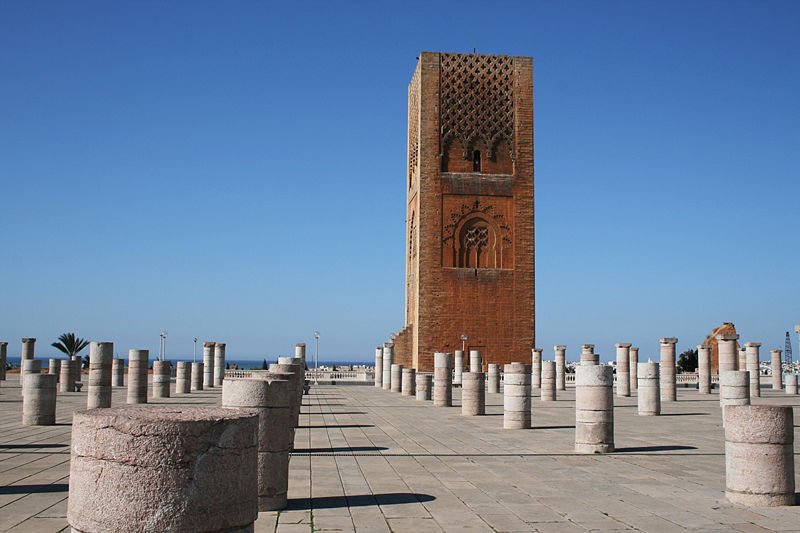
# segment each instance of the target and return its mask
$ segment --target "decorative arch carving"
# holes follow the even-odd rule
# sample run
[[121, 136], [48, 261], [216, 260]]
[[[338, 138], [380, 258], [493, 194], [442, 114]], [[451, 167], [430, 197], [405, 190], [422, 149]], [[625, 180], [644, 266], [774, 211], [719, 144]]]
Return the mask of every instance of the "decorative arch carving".
[[444, 225], [443, 250], [443, 266], [459, 268], [511, 268], [510, 250], [512, 246], [511, 229], [502, 213], [497, 212], [493, 204], [484, 205], [479, 199], [470, 204], [462, 203], [460, 207], [449, 214], [450, 222]]

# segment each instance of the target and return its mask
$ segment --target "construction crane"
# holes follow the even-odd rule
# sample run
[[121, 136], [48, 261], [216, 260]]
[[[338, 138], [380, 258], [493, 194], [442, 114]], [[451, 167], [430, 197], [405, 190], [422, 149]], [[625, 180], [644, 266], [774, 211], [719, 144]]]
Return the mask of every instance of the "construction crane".
[[790, 334], [787, 330], [785, 337], [784, 363], [788, 370], [791, 367], [793, 361], [792, 350], [792, 344]]

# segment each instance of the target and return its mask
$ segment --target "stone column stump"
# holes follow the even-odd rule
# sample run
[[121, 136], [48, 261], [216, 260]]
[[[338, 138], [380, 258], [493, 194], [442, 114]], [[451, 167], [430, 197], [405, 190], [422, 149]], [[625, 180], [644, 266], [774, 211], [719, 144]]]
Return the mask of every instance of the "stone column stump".
[[25, 384], [25, 393], [23, 400], [22, 424], [26, 426], [37, 426], [54, 425], [56, 416], [56, 374], [27, 373], [23, 377]]
[[638, 368], [637, 372], [638, 376], [638, 416], [657, 416], [661, 414], [660, 376], [659, 363], [655, 362], [649, 362], [645, 363], [638, 363]]
[[124, 360], [119, 358], [115, 358], [112, 360], [111, 379], [111, 387], [124, 387]]
[[737, 341], [740, 335], [732, 334], [717, 334], [716, 338], [718, 342], [718, 370], [720, 376], [725, 371], [739, 370], [737, 348]]
[[781, 358], [782, 350], [776, 349], [770, 350], [771, 360], [771, 382], [773, 390], [780, 390], [783, 388], [782, 381], [782, 362]]
[[269, 373], [256, 379], [250, 378], [226, 378], [223, 385], [222, 398], [222, 407], [242, 409], [248, 412], [257, 412], [259, 416], [258, 437], [258, 511], [269, 511], [285, 509], [287, 502], [290, 450], [293, 446], [295, 433], [292, 410], [293, 396], [288, 379], [279, 379]]
[[170, 398], [171, 366], [169, 361], [155, 361], [153, 364], [153, 372], [152, 395], [153, 398]]
[[749, 371], [730, 370], [722, 372], [719, 376], [720, 398], [720, 404], [722, 409], [723, 423], [724, 428], [725, 412], [728, 406], [733, 405], [750, 405]]
[[382, 384], [383, 390], [391, 390], [391, 368], [393, 361], [393, 346], [385, 342], [383, 350], [383, 367]]
[[220, 387], [224, 378], [226, 363], [226, 343], [215, 343], [214, 352], [214, 365], [213, 378], [215, 387]]
[[175, 390], [176, 394], [189, 394], [191, 391], [191, 363], [189, 362], [181, 361], [176, 363], [176, 385]]
[[477, 416], [485, 414], [485, 374], [482, 372], [474, 372], [470, 371], [462, 374], [462, 416]]
[[557, 392], [556, 387], [556, 363], [553, 361], [546, 361], [542, 363], [541, 386], [540, 399], [545, 402], [550, 401], [556, 401]]
[[87, 409], [100, 408], [111, 408], [112, 391], [111, 387], [112, 375], [113, 343], [109, 342], [92, 342], [90, 345], [90, 358], [88, 384]]
[[50, 358], [48, 362], [48, 374], [55, 375], [56, 377], [56, 383], [60, 383], [60, 376], [61, 360], [56, 358]]
[[798, 378], [797, 374], [793, 373], [787, 373], [785, 377], [785, 393], [788, 395], [797, 395], [798, 391]]
[[470, 363], [469, 368], [470, 372], [482, 372], [482, 356], [480, 350], [469, 350]]
[[537, 390], [541, 389], [542, 379], [542, 349], [538, 348], [532, 348], [531, 365], [532, 370], [531, 385], [531, 390]]
[[530, 365], [514, 362], [504, 366], [504, 410], [503, 425], [504, 429], [531, 429], [531, 369]]
[[749, 342], [745, 344], [745, 366], [740, 369], [746, 369], [750, 374], [750, 398], [761, 397], [760, 390], [760, 355], [759, 350], [762, 343], [754, 342]]
[[62, 362], [60, 371], [59, 392], [75, 392], [75, 384], [74, 377], [75, 379], [74, 366], [75, 362], [71, 360], [66, 360]]
[[453, 386], [461, 386], [462, 382], [462, 375], [465, 370], [465, 355], [463, 350], [456, 350], [454, 353], [454, 363]]
[[631, 343], [618, 343], [615, 345], [616, 351], [616, 395], [620, 397], [630, 397], [631, 393], [630, 380], [630, 351]]
[[565, 362], [566, 355], [566, 345], [554, 345], [556, 372], [556, 390], [566, 391], [566, 360]]
[[434, 355], [434, 372], [433, 377], [434, 381], [433, 400], [434, 407], [452, 407], [452, 355], [448, 353], [436, 352]]
[[416, 373], [415, 369], [411, 368], [403, 368], [402, 373], [401, 395], [406, 396], [415, 396], [416, 392]]
[[594, 344], [583, 344], [580, 356], [580, 365], [585, 366], [590, 366], [598, 364], [597, 360], [594, 353]]
[[725, 412], [725, 454], [726, 476], [726, 498], [733, 504], [751, 507], [762, 506], [789, 506], [795, 504], [795, 475], [793, 441], [794, 434], [792, 406], [742, 405], [729, 405]]
[[402, 364], [391, 364], [390, 375], [391, 380], [390, 385], [390, 391], [392, 392], [401, 393], [402, 389], [402, 374], [404, 369]]
[[575, 453], [609, 453], [614, 451], [614, 423], [613, 400], [613, 370], [609, 365], [581, 366], [576, 369], [576, 410]]
[[128, 377], [127, 404], [147, 404], [147, 390], [149, 358], [149, 350], [129, 350], [128, 369]]
[[432, 382], [433, 376], [429, 373], [416, 373], [416, 399], [422, 401], [428, 401], [432, 399]]
[[500, 380], [499, 365], [491, 363], [487, 365], [487, 392], [489, 393], [496, 394], [500, 392]]
[[375, 350], [374, 382], [374, 386], [377, 388], [382, 388], [383, 358], [383, 347], [379, 346]]
[[676, 350], [677, 338], [662, 338], [660, 341], [660, 379], [661, 403], [677, 401], [676, 366]]
[[631, 346], [629, 353], [630, 386], [631, 391], [637, 390], [638, 386], [638, 356], [639, 348]]
[[252, 532], [257, 515], [257, 441], [258, 418], [255, 414], [217, 408], [135, 407], [76, 411], [73, 420], [67, 520], [75, 533], [103, 533], [113, 531], [140, 531]]
[[711, 345], [702, 344], [702, 345], [697, 346], [698, 356], [698, 390], [700, 394], [711, 394]]
[[204, 341], [203, 346], [203, 366], [204, 364], [203, 385], [204, 389], [213, 388], [214, 386], [214, 352], [216, 343], [212, 341]]
[[191, 391], [202, 391], [203, 389], [204, 367], [204, 363], [200, 362], [193, 362], [191, 365]]
[[21, 359], [20, 378], [21, 393], [24, 399], [25, 381], [25, 376], [29, 374], [40, 374], [42, 369], [42, 361], [34, 359]]

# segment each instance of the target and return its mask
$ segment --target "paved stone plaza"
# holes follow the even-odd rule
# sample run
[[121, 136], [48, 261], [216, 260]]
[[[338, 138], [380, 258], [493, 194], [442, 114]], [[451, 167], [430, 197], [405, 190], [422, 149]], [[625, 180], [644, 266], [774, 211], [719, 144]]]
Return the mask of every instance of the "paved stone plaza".
[[[454, 389], [454, 408], [434, 408], [431, 403], [367, 386], [320, 386], [305, 397], [291, 465], [288, 510], [261, 513], [255, 527], [257, 532], [330, 531], [588, 531], [800, 531], [800, 507], [746, 509], [733, 507], [724, 500], [724, 443], [717, 393], [704, 397], [689, 389], [678, 389], [678, 403], [664, 403], [661, 417], [637, 417], [636, 398], [615, 398], [615, 442], [618, 452], [607, 455], [574, 455], [575, 391], [559, 392], [558, 401], [543, 403], [534, 397], [532, 430], [503, 430], [502, 395], [486, 393], [486, 416], [461, 417], [460, 389]], [[86, 407], [86, 393], [58, 393], [57, 426], [22, 427], [18, 376], [11, 374], [0, 390], [0, 530], [19, 532], [66, 531], [71, 411]], [[187, 405], [218, 405], [221, 389], [217, 388], [178, 397], [151, 400], [152, 404]], [[766, 388], [754, 404], [800, 404], [800, 396], [789, 397]], [[114, 388], [112, 406], [125, 405], [126, 388]]]

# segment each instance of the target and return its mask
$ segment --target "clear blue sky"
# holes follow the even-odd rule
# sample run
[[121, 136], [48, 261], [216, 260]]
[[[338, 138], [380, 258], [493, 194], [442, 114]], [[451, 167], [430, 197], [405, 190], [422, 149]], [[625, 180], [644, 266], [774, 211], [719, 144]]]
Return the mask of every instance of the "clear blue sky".
[[297, 340], [313, 344], [313, 330], [321, 330], [321, 359], [371, 358], [374, 346], [403, 325], [406, 132], [406, 88], [420, 50], [530, 55], [535, 57], [537, 341], [548, 359], [556, 342], [569, 345], [568, 358], [576, 359], [581, 342], [594, 342], [605, 360], [613, 357], [613, 342], [634, 341], [645, 358], [657, 355], [658, 337], [678, 336], [680, 351], [698, 344], [721, 321], [734, 321], [744, 341], [761, 340], [767, 348], [783, 346], [784, 332], [800, 321], [800, 178], [800, 3], [796, 2], [280, 2], [52, 2], [2, 1], [0, 7], [0, 335], [18, 355], [20, 336], [38, 336], [42, 356], [55, 351], [46, 347], [61, 331], [113, 342], [121, 355], [131, 348], [158, 349], [158, 332], [167, 329], [170, 355], [191, 355], [192, 337], [228, 341], [228, 358], [257, 358], [290, 352]]

